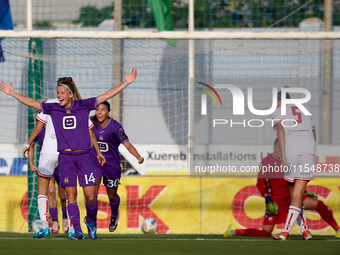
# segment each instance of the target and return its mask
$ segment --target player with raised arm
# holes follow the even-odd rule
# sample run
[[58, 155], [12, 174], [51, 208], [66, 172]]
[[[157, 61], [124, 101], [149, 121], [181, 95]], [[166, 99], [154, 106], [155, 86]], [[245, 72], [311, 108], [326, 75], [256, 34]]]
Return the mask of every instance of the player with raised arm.
[[[52, 234], [58, 233], [59, 225], [58, 220], [57, 205], [57, 201], [55, 197], [56, 190], [54, 184], [56, 181], [58, 185], [58, 194], [61, 201], [62, 208], [63, 228], [64, 233], [73, 234], [74, 230], [72, 224], [72, 223], [69, 219], [67, 212], [67, 199], [66, 192], [64, 188], [60, 182], [58, 167], [56, 167], [50, 180], [48, 188], [48, 195], [47, 193], [49, 210], [52, 220], [52, 226], [51, 230]], [[50, 160], [52, 161], [56, 158], [52, 154], [59, 154], [57, 150], [57, 146], [55, 140], [55, 133], [52, 121], [49, 115], [38, 113], [37, 118], [38, 122], [33, 131], [28, 142], [30, 143], [30, 147], [26, 146], [23, 150], [23, 156], [26, 157], [24, 153], [29, 152], [29, 160], [31, 168], [35, 171], [39, 169], [33, 165], [33, 153], [30, 151], [34, 151], [34, 147], [36, 140], [39, 140], [39, 145], [43, 144], [45, 133], [45, 124], [49, 127], [50, 131], [48, 135], [46, 140], [46, 144], [50, 144], [47, 149], [46, 146], [39, 146], [44, 148], [41, 151], [45, 157], [52, 153]], [[40, 238], [47, 235], [44, 235], [48, 232], [46, 230], [41, 232], [36, 234], [34, 238]], [[47, 218], [45, 213], [44, 213], [41, 221], [45, 227], [46, 225]], [[44, 206], [47, 203], [42, 203], [39, 210], [45, 212], [46, 209]], [[93, 129], [93, 123], [89, 118], [89, 129]], [[46, 182], [42, 182], [38, 176], [38, 182], [40, 183], [40, 187]], [[75, 92], [75, 98], [80, 98], [79, 92]], [[38, 199], [42, 197], [41, 195], [41, 191], [46, 189], [44, 188], [37, 193], [39, 194]], [[62, 81], [70, 77], [59, 78], [58, 82]], [[34, 141], [31, 143], [32, 139]]]
[[[57, 219], [57, 205], [55, 197], [55, 190], [53, 177], [55, 168], [58, 164], [58, 157], [59, 153], [57, 150], [57, 143], [55, 131], [51, 117], [41, 112], [36, 117], [38, 122], [31, 134], [30, 138], [23, 151], [23, 155], [25, 158], [25, 153], [30, 150], [31, 142], [37, 137], [44, 126], [46, 126], [46, 136], [44, 136], [44, 145], [41, 150], [39, 160], [37, 184], [38, 186], [38, 207], [40, 219], [42, 223], [42, 229], [32, 237], [37, 238], [49, 236], [50, 232], [48, 228], [48, 209], [50, 206], [50, 213], [54, 221]], [[74, 100], [82, 99], [76, 85], [70, 77], [63, 77], [58, 79], [57, 86], [62, 83], [68, 81], [72, 86], [73, 95]], [[60, 225], [55, 222], [52, 224], [52, 233], [56, 233]], [[48, 103], [59, 103], [59, 100], [56, 98], [54, 99], [47, 100]], [[64, 195], [65, 191], [59, 193], [63, 206], [63, 199], [66, 199]], [[63, 226], [64, 232], [68, 225], [64, 219], [63, 222]], [[65, 208], [63, 211], [63, 219], [65, 216]]]
[[[265, 199], [267, 208], [265, 213], [263, 225], [262, 229], [256, 229], [252, 228], [244, 229], [236, 229], [234, 224], [230, 224], [227, 231], [224, 234], [225, 237], [230, 237], [236, 235], [254, 237], [270, 237], [275, 225], [285, 223], [290, 204], [291, 202], [289, 190], [287, 183], [284, 178], [284, 174], [281, 167], [281, 153], [278, 139], [276, 139], [273, 146], [274, 150], [272, 154], [270, 154], [262, 160], [259, 169], [258, 177], [256, 186], [261, 194]], [[331, 210], [321, 201], [317, 199], [317, 195], [311, 192], [305, 192], [303, 199], [305, 210], [315, 210], [320, 214], [321, 218], [329, 224], [336, 232], [335, 237], [340, 239], [340, 229], [332, 214]], [[302, 233], [306, 230], [302, 220], [298, 217], [298, 222], [301, 229]], [[269, 171], [268, 169], [273, 169], [273, 171]]]
[[89, 236], [93, 239], [97, 238], [96, 227], [93, 221], [97, 212], [98, 206], [95, 194], [95, 189], [96, 181], [94, 177], [94, 163], [90, 154], [92, 141], [97, 153], [97, 159], [103, 165], [105, 160], [100, 151], [94, 135], [90, 135], [88, 128], [88, 120], [89, 112], [96, 109], [98, 105], [118, 94], [126, 87], [136, 79], [138, 71], [133, 69], [129, 76], [125, 71], [125, 81], [116, 87], [99, 96], [83, 100], [73, 100], [73, 95], [72, 84], [65, 82], [60, 84], [57, 88], [57, 96], [60, 104], [45, 103], [41, 103], [31, 98], [21, 95], [14, 91], [13, 84], [8, 85], [3, 82], [0, 85], [0, 90], [16, 99], [22, 103], [42, 111], [51, 116], [56, 133], [58, 150], [60, 154], [58, 160], [58, 168], [60, 172], [61, 181], [67, 193], [68, 201], [68, 209], [69, 216], [73, 224], [75, 231], [74, 235], [70, 236], [70, 239], [85, 239], [80, 223], [80, 214], [77, 202], [77, 176], [79, 181], [80, 186], [82, 186], [86, 202], [89, 206], [86, 206], [87, 212], [87, 226], [89, 230]]
[[[142, 164], [144, 160], [137, 151], [134, 146], [130, 143], [128, 138], [124, 131], [123, 127], [115, 120], [110, 117], [110, 104], [106, 101], [100, 104], [99, 104], [95, 115], [91, 117], [91, 119], [94, 125], [94, 133], [102, 153], [106, 160], [105, 166], [98, 166], [97, 181], [97, 192], [101, 181], [101, 177], [103, 177], [103, 182], [106, 187], [107, 194], [110, 202], [111, 212], [111, 218], [109, 227], [109, 231], [111, 232], [115, 231], [118, 225], [118, 210], [120, 202], [120, 198], [117, 191], [121, 176], [120, 158], [118, 148], [120, 144], [123, 144], [133, 156], [135, 156], [139, 164]], [[94, 156], [96, 151], [92, 150]]]
[[[272, 237], [276, 240], [287, 240], [293, 226], [299, 215], [304, 217], [303, 200], [303, 196], [308, 182], [314, 179], [313, 174], [315, 164], [315, 160], [317, 156], [316, 149], [316, 136], [314, 123], [310, 107], [306, 105], [301, 105], [309, 112], [309, 116], [303, 112], [294, 104], [289, 104], [281, 106], [281, 92], [279, 92], [277, 99], [277, 108], [273, 114], [273, 129], [277, 131], [277, 135], [279, 142], [282, 156], [281, 161], [282, 166], [286, 169], [284, 177], [288, 184], [291, 197], [291, 203], [286, 220], [284, 232], [278, 234]], [[306, 241], [312, 237], [309, 231], [305, 230], [303, 237]], [[286, 115], [281, 114], [282, 107], [285, 107]], [[290, 99], [290, 95], [286, 92], [286, 99]]]

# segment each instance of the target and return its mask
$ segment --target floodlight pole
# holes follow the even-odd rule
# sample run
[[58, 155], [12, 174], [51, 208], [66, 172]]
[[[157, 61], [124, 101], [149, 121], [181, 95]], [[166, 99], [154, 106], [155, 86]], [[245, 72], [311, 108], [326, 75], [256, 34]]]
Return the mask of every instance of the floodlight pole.
[[[193, 167], [193, 163], [194, 141], [194, 134], [195, 112], [195, 102], [194, 104], [195, 94], [194, 80], [195, 74], [195, 40], [189, 40], [188, 51], [188, 78], [189, 78], [188, 82], [189, 86], [188, 87], [188, 166], [188, 170], [189, 174]], [[188, 28], [189, 32], [194, 32], [194, 0], [189, 0], [188, 4], [189, 6], [189, 13]]]

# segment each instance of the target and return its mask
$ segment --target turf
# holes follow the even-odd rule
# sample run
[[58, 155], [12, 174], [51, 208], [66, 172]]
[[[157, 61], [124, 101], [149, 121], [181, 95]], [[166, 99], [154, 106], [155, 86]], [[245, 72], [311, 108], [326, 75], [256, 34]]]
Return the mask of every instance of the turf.
[[242, 237], [224, 238], [220, 235], [142, 235], [136, 234], [132, 235], [110, 234], [99, 234], [97, 240], [90, 240], [86, 234], [86, 240], [68, 240], [66, 235], [60, 234], [53, 235], [47, 238], [39, 239], [32, 239], [33, 234], [0, 233], [0, 254], [44, 254], [48, 255], [61, 254], [65, 255], [90, 254], [94, 255], [105, 254], [118, 254], [116, 255], [131, 254], [137, 255], [144, 254], [169, 254], [173, 255], [182, 254], [248, 254], [254, 255], [259, 254], [263, 255], [268, 254], [274, 255], [281, 254], [339, 254], [340, 243], [340, 239], [335, 239], [334, 236], [313, 236], [313, 240], [303, 241], [300, 236], [290, 236], [288, 241], [274, 241], [270, 238], [256, 238]]

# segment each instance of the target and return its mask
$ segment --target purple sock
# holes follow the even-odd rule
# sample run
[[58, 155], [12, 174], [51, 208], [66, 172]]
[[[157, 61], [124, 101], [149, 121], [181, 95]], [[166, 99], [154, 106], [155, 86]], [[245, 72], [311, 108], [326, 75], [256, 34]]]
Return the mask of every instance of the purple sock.
[[85, 204], [87, 213], [86, 220], [88, 223], [92, 223], [96, 217], [98, 209], [98, 203], [97, 200], [95, 204], [91, 205], [87, 203]]
[[[97, 217], [98, 209], [97, 207], [97, 212], [94, 217], [93, 219], [93, 223], [94, 221], [96, 225], [97, 221]], [[95, 195], [96, 199], [96, 201], [98, 201], [98, 195]], [[96, 202], [97, 203], [98, 205], [98, 202]]]
[[55, 208], [49, 208], [49, 212], [51, 216], [53, 222], [54, 221], [58, 221], [57, 208], [58, 207], [53, 207]]
[[62, 217], [63, 219], [67, 219], [67, 212], [66, 208], [63, 208], [62, 206]]
[[67, 208], [70, 219], [71, 220], [74, 227], [75, 231], [82, 231], [80, 223], [80, 215], [79, 208], [77, 204], [68, 204]]
[[110, 201], [111, 211], [111, 215], [116, 215], [118, 214], [118, 210], [120, 202], [120, 198], [118, 194], [117, 197], [114, 201]]

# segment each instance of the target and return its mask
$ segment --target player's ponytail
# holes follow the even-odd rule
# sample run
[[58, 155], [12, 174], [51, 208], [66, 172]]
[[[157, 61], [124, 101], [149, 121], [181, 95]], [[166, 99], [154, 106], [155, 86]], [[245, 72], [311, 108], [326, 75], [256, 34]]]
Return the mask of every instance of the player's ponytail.
[[96, 129], [98, 126], [98, 120], [96, 115], [92, 116], [90, 116], [90, 118]]

